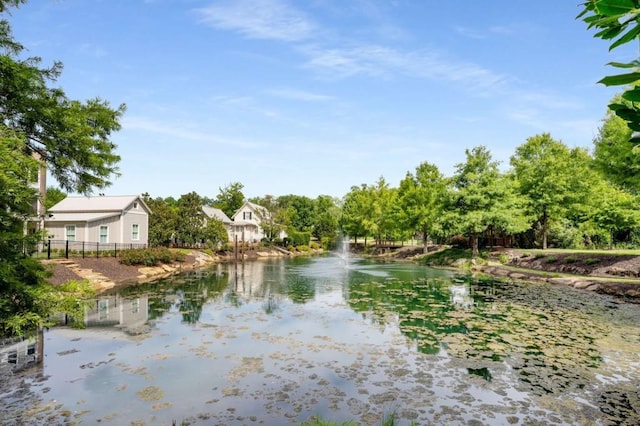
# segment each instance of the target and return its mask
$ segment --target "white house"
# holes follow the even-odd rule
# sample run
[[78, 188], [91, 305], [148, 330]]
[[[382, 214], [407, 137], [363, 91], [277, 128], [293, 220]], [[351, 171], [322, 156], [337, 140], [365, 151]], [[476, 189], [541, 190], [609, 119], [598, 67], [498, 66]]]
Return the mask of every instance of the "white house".
[[[271, 213], [264, 207], [247, 201], [236, 211], [232, 217], [233, 225], [233, 231], [232, 240], [248, 242], [258, 242], [268, 235], [266, 231], [272, 224], [272, 220]], [[284, 238], [287, 234], [283, 231], [280, 231], [276, 238]]]
[[44, 225], [49, 239], [73, 242], [82, 242], [108, 244], [148, 245], [148, 218], [151, 211], [139, 196], [81, 196], [79, 197], [68, 197], [52, 207], [45, 216]]

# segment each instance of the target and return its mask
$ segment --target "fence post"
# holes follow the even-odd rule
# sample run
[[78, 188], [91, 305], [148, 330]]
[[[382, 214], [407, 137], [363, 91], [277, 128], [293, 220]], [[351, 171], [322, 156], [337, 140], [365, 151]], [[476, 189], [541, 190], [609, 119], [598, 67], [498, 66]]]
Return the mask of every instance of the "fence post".
[[117, 258], [117, 243], [114, 243], [114, 258]]
[[99, 242], [97, 242], [96, 245], [96, 257], [98, 260], [99, 256]]
[[69, 240], [66, 240], [65, 243], [65, 258], [68, 259], [69, 257]]
[[84, 260], [85, 256], [85, 243], [83, 240], [82, 245], [82, 257]]
[[51, 259], [51, 240], [49, 237], [47, 244], [47, 259]]

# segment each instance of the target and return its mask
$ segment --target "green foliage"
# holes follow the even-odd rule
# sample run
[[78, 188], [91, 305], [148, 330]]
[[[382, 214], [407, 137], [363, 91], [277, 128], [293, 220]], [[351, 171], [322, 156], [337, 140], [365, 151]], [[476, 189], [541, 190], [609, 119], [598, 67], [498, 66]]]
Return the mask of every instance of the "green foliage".
[[313, 228], [316, 218], [316, 210], [314, 201], [308, 197], [296, 195], [286, 195], [278, 197], [277, 201], [278, 207], [286, 211], [287, 223], [286, 223], [288, 231], [311, 232]]
[[300, 246], [296, 246], [296, 250], [300, 252], [308, 252], [310, 251], [310, 247], [306, 245], [298, 245]]
[[419, 165], [416, 169], [415, 175], [408, 173], [404, 180], [400, 183], [398, 194], [399, 219], [404, 228], [412, 234], [419, 232], [422, 236], [425, 254], [428, 249], [428, 242], [431, 235], [442, 234], [441, 218], [446, 198], [445, 194], [447, 190], [446, 180], [435, 165], [425, 162]]
[[179, 213], [177, 218], [176, 229], [176, 236], [183, 242], [189, 244], [200, 242], [205, 239], [205, 232], [204, 228], [206, 221], [206, 215], [203, 210], [203, 199], [195, 191], [181, 196], [178, 201], [178, 209]]
[[[594, 37], [609, 41], [611, 50], [630, 42], [637, 41], [640, 36], [640, 9], [636, 0], [587, 0], [582, 4], [583, 8], [578, 17], [588, 24], [588, 28], [597, 30]], [[627, 122], [628, 127], [633, 131], [640, 132], [640, 110], [636, 103], [640, 98], [640, 61], [636, 59], [625, 63], [615, 62], [608, 63], [611, 66], [623, 70], [622, 73], [604, 77], [598, 82], [607, 86], [629, 86], [622, 94], [622, 99], [630, 102], [614, 102], [608, 106], [615, 114]], [[636, 144], [639, 140], [632, 139]]]
[[176, 237], [179, 214], [179, 210], [177, 202], [173, 203], [160, 197], [155, 198], [151, 198], [148, 193], [142, 195], [144, 201], [150, 209], [152, 213], [149, 217], [149, 245], [153, 246], [162, 245], [168, 245], [172, 239]]
[[558, 259], [557, 258], [553, 256], [550, 256], [545, 259], [545, 262], [549, 264], [554, 263], [556, 263]]
[[203, 236], [208, 245], [213, 248], [221, 246], [229, 242], [229, 235], [225, 226], [223, 222], [215, 218], [208, 218], [205, 227]]
[[597, 258], [588, 258], [584, 260], [584, 264], [587, 265], [593, 265], [598, 263], [601, 261]]
[[564, 263], [568, 264], [572, 264], [577, 262], [579, 259], [575, 256], [568, 256], [564, 259]]
[[232, 217], [235, 212], [242, 207], [245, 201], [245, 197], [241, 190], [245, 187], [239, 182], [234, 182], [227, 185], [223, 188], [219, 188], [219, 193], [214, 201], [213, 206], [222, 210], [228, 217]]
[[303, 245], [309, 245], [311, 237], [311, 232], [303, 232], [291, 231], [285, 239], [285, 243], [288, 245], [292, 245], [296, 247]]
[[[597, 135], [594, 139], [594, 167], [601, 172], [610, 183], [626, 190], [637, 194], [640, 190], [640, 150], [629, 142], [633, 131], [628, 127], [627, 122], [612, 112], [608, 110]], [[619, 94], [611, 102], [625, 102]]]
[[456, 261], [460, 259], [472, 259], [472, 252], [470, 249], [454, 248], [450, 248], [427, 254], [421, 258], [420, 262], [427, 265], [448, 266], [452, 264]]
[[570, 150], [562, 143], [551, 138], [549, 134], [544, 133], [527, 139], [525, 143], [516, 148], [516, 152], [511, 158], [511, 163], [520, 193], [525, 197], [527, 212], [541, 225], [542, 248], [547, 249], [549, 230], [553, 221], [566, 217], [569, 211], [575, 208], [587, 198], [592, 178], [589, 168], [590, 159], [586, 151], [578, 148]]
[[60, 189], [55, 187], [47, 187], [46, 190], [45, 203], [45, 207], [47, 211], [49, 209], [67, 197], [66, 193]]
[[[46, 282], [47, 271], [36, 260], [25, 256], [25, 249], [34, 245], [40, 235], [23, 235], [25, 220], [32, 215], [32, 203], [38, 196], [31, 186], [43, 161], [63, 190], [82, 193], [108, 186], [112, 176], [116, 175], [119, 156], [115, 154], [115, 145], [110, 139], [111, 133], [120, 129], [119, 121], [125, 109], [124, 104], [113, 110], [107, 102], [96, 98], [83, 102], [69, 99], [61, 88], [51, 86], [61, 74], [61, 63], [55, 63], [49, 68], [42, 68], [40, 58], [25, 58], [22, 45], [13, 39], [9, 23], [3, 14], [0, 24], [0, 128], [0, 333], [6, 336], [22, 335], [48, 323], [49, 317], [60, 310], [72, 308], [63, 290], [54, 288]], [[20, 5], [23, 1], [18, 0], [0, 1], [0, 12], [5, 13], [8, 8]]]
[[127, 265], [132, 265], [155, 266], [161, 264], [166, 264], [174, 262], [184, 262], [185, 254], [179, 251], [161, 247], [156, 248], [148, 248], [123, 250], [120, 254], [120, 263]]
[[499, 255], [499, 259], [500, 263], [505, 264], [509, 263], [510, 260], [508, 255], [507, 255], [503, 253]]
[[456, 172], [452, 179], [453, 189], [451, 193], [447, 208], [450, 216], [450, 220], [458, 230], [471, 238], [471, 245], [474, 257], [479, 256], [478, 235], [490, 227], [511, 232], [518, 232], [523, 231], [527, 228], [521, 200], [514, 192], [513, 186], [507, 178], [499, 172], [497, 162], [493, 161], [490, 153], [483, 145], [466, 151], [466, 162], [456, 165]]

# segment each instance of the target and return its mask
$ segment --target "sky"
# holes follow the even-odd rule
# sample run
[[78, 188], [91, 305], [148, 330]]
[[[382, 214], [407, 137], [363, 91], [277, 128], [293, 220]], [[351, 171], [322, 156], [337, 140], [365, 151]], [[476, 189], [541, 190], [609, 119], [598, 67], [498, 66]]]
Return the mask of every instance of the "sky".
[[612, 61], [627, 62], [637, 55], [625, 46], [610, 53], [606, 42], [595, 38], [582, 21], [576, 20], [582, 0], [465, 0], [451, 1], [419, 0], [30, 0], [8, 16], [16, 39], [26, 47], [28, 55], [42, 57], [44, 65], [60, 60], [65, 68], [57, 83], [73, 99], [85, 100], [98, 97], [115, 106], [126, 104], [121, 130], [112, 136], [120, 156], [120, 176], [103, 192], [107, 195], [134, 195], [147, 192], [153, 197], [175, 197], [191, 192], [213, 198], [230, 183], [241, 182], [245, 197], [292, 195], [343, 197], [353, 185], [374, 184], [381, 176], [393, 187], [423, 162], [435, 163], [446, 176], [454, 175], [456, 165], [465, 161], [465, 150], [484, 144], [505, 171], [516, 148], [534, 135], [547, 133], [571, 147], [582, 146], [591, 149], [608, 104], [617, 90], [596, 84], [603, 76], [617, 72], [605, 64]]

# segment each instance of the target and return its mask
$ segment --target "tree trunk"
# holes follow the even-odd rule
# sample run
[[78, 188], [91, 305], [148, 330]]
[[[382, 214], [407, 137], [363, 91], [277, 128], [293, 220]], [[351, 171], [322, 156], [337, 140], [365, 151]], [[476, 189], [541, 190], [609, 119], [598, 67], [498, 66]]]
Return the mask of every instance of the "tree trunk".
[[472, 237], [472, 256], [473, 258], [477, 258], [479, 256], [478, 239], [478, 234], [477, 232], [473, 232]]
[[427, 232], [423, 232], [423, 253], [426, 254], [428, 253], [428, 239], [429, 237]]
[[542, 230], [543, 236], [542, 234], [543, 239], [542, 244], [542, 249], [545, 250], [547, 249], [547, 236], [548, 228], [547, 230], [548, 224], [548, 219], [546, 211], [543, 213], [542, 220]]
[[610, 250], [613, 250], [614, 244], [614, 234], [613, 229], [610, 229], [610, 242], [609, 246]]

